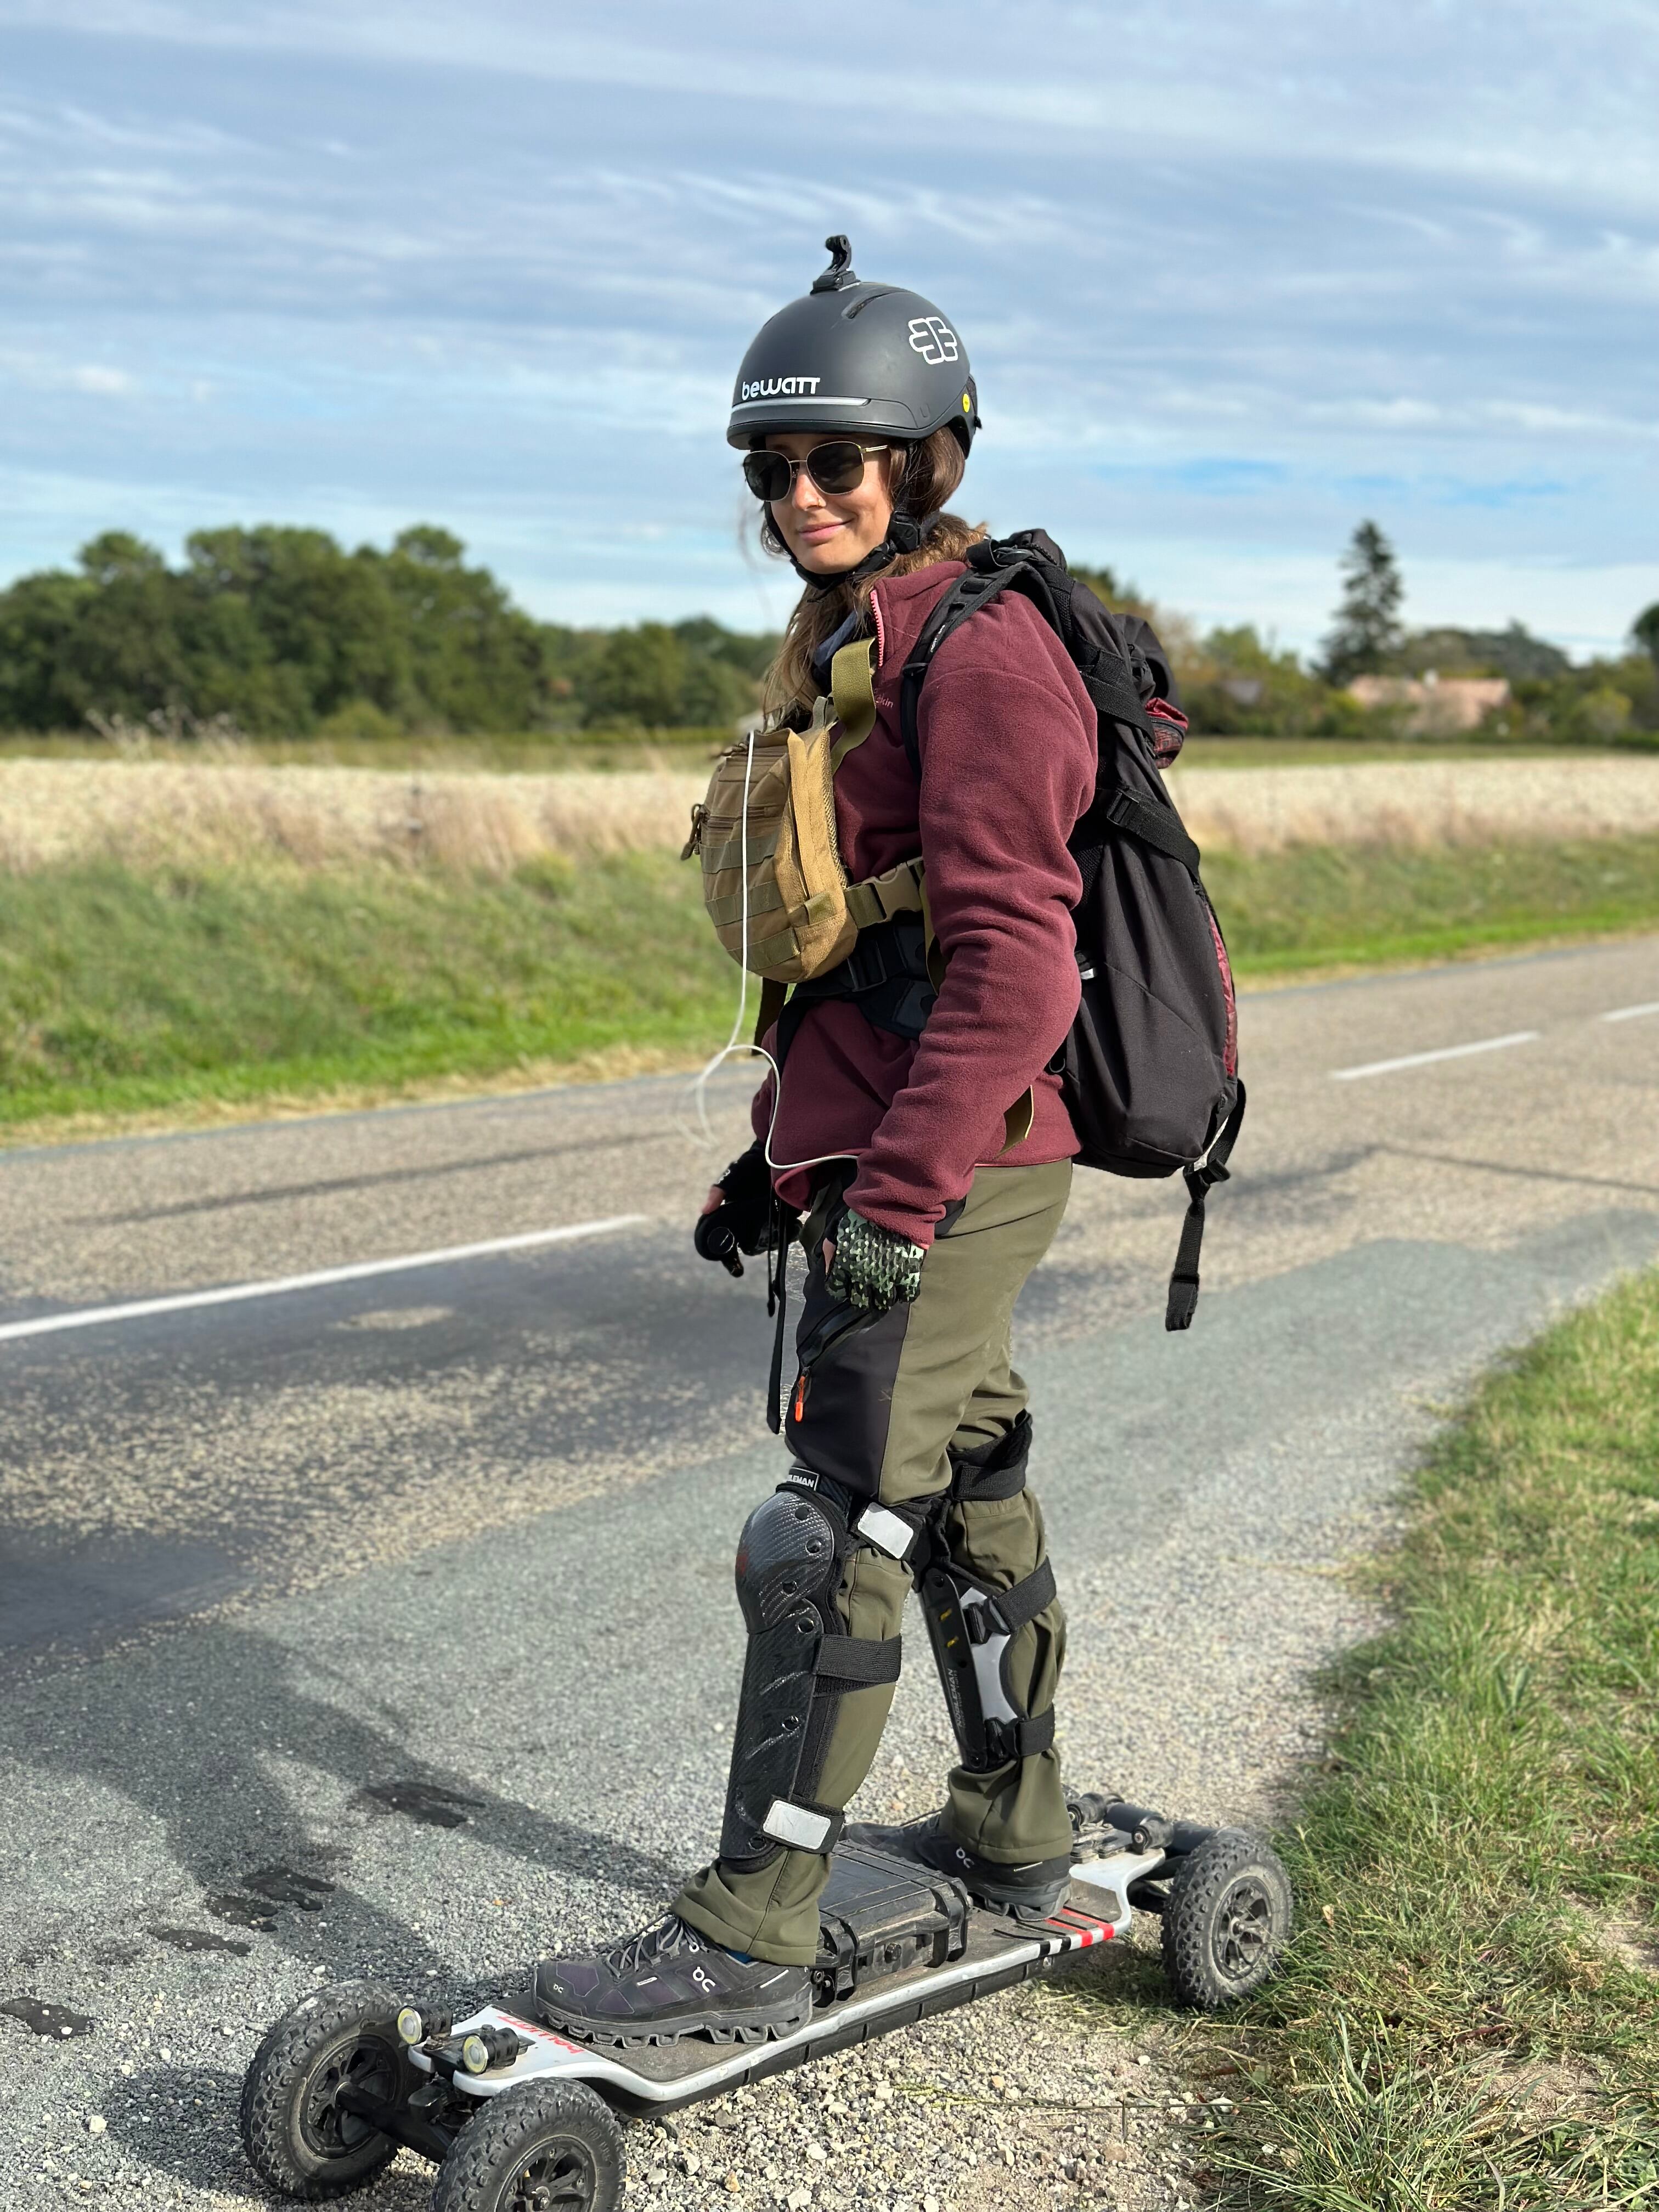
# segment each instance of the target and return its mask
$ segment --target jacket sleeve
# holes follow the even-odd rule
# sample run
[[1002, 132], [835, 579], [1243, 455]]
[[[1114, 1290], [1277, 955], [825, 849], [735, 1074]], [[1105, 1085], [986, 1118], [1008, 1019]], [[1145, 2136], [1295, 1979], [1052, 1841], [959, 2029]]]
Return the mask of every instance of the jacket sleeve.
[[1082, 887], [1066, 841], [1093, 791], [1096, 715], [1069, 658], [1035, 609], [1010, 592], [967, 622], [942, 647], [921, 690], [918, 724], [921, 780], [919, 820], [933, 928], [946, 961], [944, 981], [904, 1085], [879, 1124], [847, 1196], [866, 1218], [925, 1245], [948, 1206], [966, 1194], [977, 1162], [994, 1158], [1004, 1144], [1004, 1116], [1042, 1073], [1073, 1023], [1080, 995], [1072, 911]]

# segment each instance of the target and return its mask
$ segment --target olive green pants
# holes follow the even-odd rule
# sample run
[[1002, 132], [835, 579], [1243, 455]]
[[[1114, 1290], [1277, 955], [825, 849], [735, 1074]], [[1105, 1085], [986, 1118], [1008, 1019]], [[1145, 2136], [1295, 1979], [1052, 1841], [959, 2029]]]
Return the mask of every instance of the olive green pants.
[[[903, 1508], [949, 1498], [939, 1528], [954, 1560], [995, 1590], [1007, 1589], [1030, 1575], [1047, 1556], [1042, 1511], [1029, 1490], [992, 1500], [954, 1498], [954, 1462], [1001, 1443], [1024, 1410], [1028, 1392], [1011, 1363], [1011, 1318], [1017, 1295], [1056, 1233], [1070, 1192], [1070, 1161], [1031, 1167], [980, 1168], [964, 1202], [945, 1218], [922, 1268], [919, 1296], [806, 1364], [827, 1303], [821, 1244], [841, 1210], [842, 1177], [823, 1188], [803, 1230], [809, 1261], [806, 1301], [797, 1336], [804, 1369], [791, 1392], [785, 1435], [799, 1464], [841, 1485], [856, 1498]], [[809, 1965], [817, 1951], [817, 1899], [829, 1875], [829, 1856], [782, 1846], [763, 1867], [728, 1868], [719, 1860], [688, 1881], [674, 1909], [713, 1941], [772, 1962]], [[1072, 1838], [1056, 1753], [1051, 1747], [985, 1772], [957, 1765], [949, 1777], [946, 1826], [956, 1838], [994, 1863], [1014, 1864], [1068, 1855]], [[818, 1806], [843, 1810], [869, 1773], [893, 1698], [892, 1684], [872, 1684], [840, 1695], [813, 1799]], [[896, 1637], [912, 1578], [905, 1564], [862, 1547], [845, 1559], [836, 1604], [849, 1637], [884, 1640]], [[1006, 1670], [1016, 1702], [1034, 1717], [1050, 1710], [1064, 1656], [1064, 1614], [1052, 1601], [1013, 1637]]]

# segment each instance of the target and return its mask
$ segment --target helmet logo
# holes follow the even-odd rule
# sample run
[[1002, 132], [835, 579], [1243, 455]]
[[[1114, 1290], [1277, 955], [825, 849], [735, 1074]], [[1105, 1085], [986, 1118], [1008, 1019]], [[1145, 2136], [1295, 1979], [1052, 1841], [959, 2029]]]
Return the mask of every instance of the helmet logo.
[[743, 383], [740, 386], [742, 401], [782, 397], [811, 396], [817, 393], [821, 377], [795, 375], [760, 380]]
[[910, 346], [931, 366], [956, 362], [959, 357], [959, 347], [956, 334], [941, 317], [935, 315], [912, 319], [908, 325]]

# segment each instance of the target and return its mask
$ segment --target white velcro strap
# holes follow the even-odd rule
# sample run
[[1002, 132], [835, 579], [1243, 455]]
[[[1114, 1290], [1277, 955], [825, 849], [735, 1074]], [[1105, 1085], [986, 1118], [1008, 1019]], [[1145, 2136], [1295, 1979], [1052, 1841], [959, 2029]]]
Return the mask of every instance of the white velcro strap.
[[765, 1833], [793, 1848], [818, 1853], [829, 1849], [834, 1838], [836, 1822], [830, 1817], [781, 1799], [775, 1799], [763, 1825]]
[[904, 1518], [876, 1503], [866, 1506], [853, 1525], [857, 1534], [884, 1553], [901, 1561], [906, 1560], [915, 1542], [916, 1531]]

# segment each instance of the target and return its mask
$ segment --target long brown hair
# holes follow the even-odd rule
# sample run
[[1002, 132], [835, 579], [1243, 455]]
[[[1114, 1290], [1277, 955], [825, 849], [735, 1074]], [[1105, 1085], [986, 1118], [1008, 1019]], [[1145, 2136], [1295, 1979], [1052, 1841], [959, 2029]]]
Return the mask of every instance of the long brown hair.
[[[914, 553], [900, 556], [882, 574], [825, 592], [805, 591], [790, 617], [780, 650], [763, 682], [763, 705], [769, 723], [806, 721], [818, 694], [811, 667], [813, 654], [854, 611], [864, 612], [875, 584], [943, 561], [962, 559], [969, 546], [985, 536], [986, 528], [941, 510], [962, 482], [966, 458], [956, 432], [945, 426], [921, 441], [904, 446], [890, 485], [895, 505], [919, 519], [937, 514], [937, 521], [925, 543]], [[767, 551], [782, 558], [787, 551], [769, 507], [762, 507], [761, 542]]]

